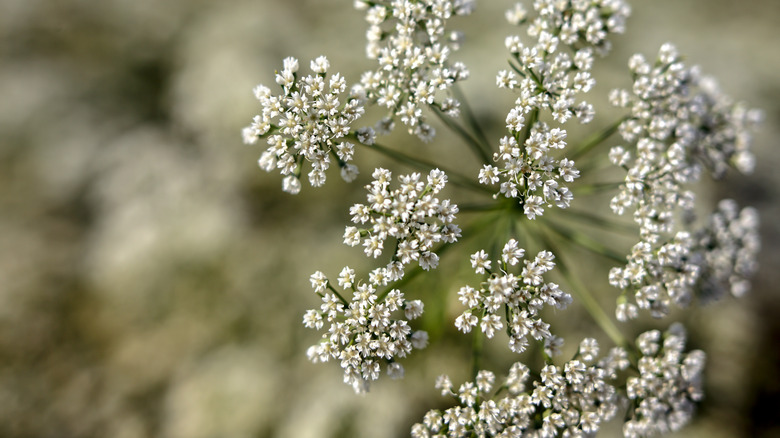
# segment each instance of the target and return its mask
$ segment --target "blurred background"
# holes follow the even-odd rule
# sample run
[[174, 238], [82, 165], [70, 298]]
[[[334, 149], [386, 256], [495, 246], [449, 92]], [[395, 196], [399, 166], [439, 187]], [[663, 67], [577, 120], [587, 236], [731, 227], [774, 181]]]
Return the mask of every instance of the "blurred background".
[[[432, 387], [435, 376], [448, 371], [458, 383], [466, 377], [469, 357], [458, 337], [435, 323], [451, 324], [457, 305], [425, 321], [438, 344], [406, 361], [407, 378], [400, 382], [383, 379], [361, 398], [342, 382], [337, 364], [314, 365], [305, 360], [305, 349], [320, 337], [300, 324], [304, 310], [319, 305], [308, 284], [308, 275], [319, 269], [334, 277], [346, 263], [365, 273], [369, 267], [360, 250], [340, 243], [349, 205], [362, 199], [362, 187], [374, 165], [385, 164], [380, 157], [360, 153], [361, 179], [349, 186], [332, 174], [324, 188], [290, 196], [281, 192], [279, 174], [266, 174], [255, 166], [263, 145], [243, 146], [239, 132], [259, 109], [250, 90], [258, 83], [271, 84], [283, 57], [296, 55], [304, 66], [321, 53], [352, 83], [374, 65], [363, 57], [365, 23], [350, 1], [284, 0], [101, 0], [5, 0], [0, 3], [0, 437], [206, 438], [211, 437], [402, 437], [429, 408], [447, 406]], [[758, 167], [753, 177], [732, 177], [706, 191], [704, 198], [732, 197], [761, 211], [763, 251], [752, 294], [741, 300], [725, 299], [687, 317], [692, 323], [692, 346], [708, 351], [708, 395], [695, 422], [679, 436], [734, 437], [780, 437], [780, 329], [778, 217], [780, 110], [780, 3], [776, 0], [635, 0], [627, 34], [616, 39], [614, 52], [603, 62], [592, 101], [601, 108], [610, 87], [628, 85], [624, 67], [629, 55], [638, 51], [652, 57], [663, 42], [674, 41], [687, 60], [718, 78], [725, 92], [765, 111], [765, 123], [755, 140]], [[502, 18], [511, 2], [482, 0], [472, 18], [455, 20], [452, 27], [467, 31], [466, 45], [454, 58], [466, 62], [473, 74], [463, 87], [482, 119], [501, 122], [513, 98], [494, 89], [494, 73], [505, 66], [504, 36], [515, 32]], [[418, 280], [411, 298], [424, 298], [426, 289], [442, 288], [441, 275]], [[466, 151], [446, 138], [420, 153], [435, 159], [445, 150]], [[609, 306], [615, 293], [605, 284], [606, 266], [594, 281]], [[498, 374], [510, 363], [497, 352], [493, 356]], [[471, 160], [471, 155], [450, 152], [448, 161]], [[401, 134], [394, 139], [415, 148], [415, 140]], [[589, 328], [586, 323], [569, 323], [569, 330]], [[460, 286], [447, 283], [445, 295]]]

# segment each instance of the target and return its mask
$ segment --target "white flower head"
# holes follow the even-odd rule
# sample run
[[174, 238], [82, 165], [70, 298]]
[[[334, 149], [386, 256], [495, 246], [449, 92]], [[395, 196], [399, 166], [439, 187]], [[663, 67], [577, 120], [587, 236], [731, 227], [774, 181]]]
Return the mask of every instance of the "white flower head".
[[328, 59], [324, 56], [320, 56], [311, 62], [311, 69], [314, 73], [321, 74], [326, 74], [330, 66]]
[[[369, 5], [361, 1], [359, 8], [365, 11], [368, 24], [366, 54], [377, 61], [377, 70], [365, 72], [361, 78], [360, 91], [368, 103], [385, 107], [392, 111], [390, 119], [398, 119], [408, 128], [408, 132], [427, 142], [433, 138], [435, 131], [427, 121], [422, 109], [431, 105], [436, 107], [445, 114], [455, 118], [458, 114], [458, 105], [449, 89], [457, 82], [465, 80], [468, 76], [468, 71], [462, 63], [452, 61], [451, 56], [463, 43], [463, 33], [446, 29], [448, 22], [454, 15], [469, 15], [476, 5], [473, 0], [451, 0], [420, 3], [403, 0], [394, 1]], [[383, 123], [382, 129], [376, 131], [382, 135], [393, 129], [394, 123]]]
[[[319, 343], [308, 350], [307, 354], [313, 362], [338, 361], [344, 371], [344, 381], [357, 392], [366, 392], [370, 382], [378, 379], [383, 365], [392, 379], [403, 377], [404, 369], [396, 360], [406, 356], [414, 349], [426, 348], [429, 336], [423, 331], [413, 331], [406, 318], [393, 316], [401, 311], [408, 319], [417, 318], [422, 314], [423, 304], [418, 300], [406, 301], [402, 292], [396, 288], [381, 296], [377, 295], [376, 286], [384, 282], [377, 277], [384, 276], [384, 268], [372, 273], [372, 282], [357, 282], [353, 269], [344, 266], [337, 281], [343, 292], [338, 292], [328, 281], [327, 277], [319, 271], [311, 276], [311, 282], [316, 292], [322, 296], [322, 303], [319, 309], [311, 309], [304, 314], [303, 323], [306, 327], [318, 330], [326, 329]], [[347, 301], [345, 289], [353, 290], [351, 301]]]
[[525, 21], [527, 14], [526, 10], [522, 3], [516, 3], [513, 7], [505, 12], [505, 17], [508, 22], [513, 25], [518, 25]]
[[477, 274], [482, 274], [489, 270], [492, 262], [488, 260], [488, 256], [483, 249], [472, 255], [471, 256], [471, 264]]
[[[460, 332], [468, 333], [477, 325], [489, 339], [505, 327], [500, 312], [506, 312], [507, 325], [506, 330], [510, 337], [509, 346], [512, 351], [522, 353], [528, 346], [528, 336], [545, 341], [554, 337], [549, 330], [549, 324], [542, 320], [540, 313], [545, 304], [563, 310], [571, 301], [571, 296], [554, 283], [544, 283], [544, 274], [554, 268], [553, 254], [547, 251], [540, 252], [532, 261], [522, 259], [524, 267], [519, 275], [502, 270], [498, 272], [488, 272], [492, 263], [483, 249], [471, 255], [471, 263], [478, 274], [486, 275], [487, 279], [481, 283], [479, 289], [471, 286], [463, 286], [458, 293], [458, 299], [467, 308], [455, 319], [455, 326]], [[519, 264], [525, 252], [514, 240], [510, 240], [504, 247], [502, 258], [510, 266]]]
[[360, 228], [352, 226], [345, 228], [344, 242], [351, 246], [356, 246], [361, 243], [367, 256], [376, 258], [384, 253], [385, 241], [391, 239], [396, 241], [392, 262], [394, 268], [391, 274], [394, 278], [403, 275], [403, 266], [416, 262], [425, 270], [435, 269], [438, 265], [439, 258], [435, 251], [435, 246], [440, 243], [454, 243], [460, 236], [460, 228], [453, 223], [459, 208], [447, 199], [442, 200], [437, 196], [447, 183], [447, 175], [436, 168], [430, 172], [425, 180], [417, 173], [398, 176], [399, 188], [391, 189], [392, 172], [378, 167], [373, 173], [374, 181], [365, 187], [368, 191], [366, 204], [356, 204], [351, 207], [352, 222], [361, 226]]
[[[415, 424], [412, 429], [412, 437], [458, 436], [465, 430], [483, 431], [485, 436], [594, 436], [599, 430], [601, 425], [616, 416], [620, 410], [622, 402], [615, 388], [608, 379], [609, 370], [605, 368], [610, 363], [587, 365], [574, 358], [559, 368], [550, 364], [541, 370], [539, 379], [532, 386], [526, 384], [530, 374], [528, 367], [521, 362], [513, 363], [504, 382], [498, 382], [494, 373], [487, 370], [478, 371], [473, 382], [467, 381], [460, 385], [456, 392], [449, 376], [440, 376], [436, 382], [436, 388], [441, 391], [442, 396], [455, 398], [456, 405], [443, 411], [433, 410], [426, 414], [422, 423]], [[697, 363], [693, 357], [690, 369], [695, 372]], [[495, 391], [495, 387], [506, 388], [507, 392]]]
[[326, 182], [326, 172], [331, 164], [331, 154], [335, 150], [342, 178], [348, 181], [354, 180], [358, 172], [357, 167], [350, 163], [353, 158], [353, 151], [348, 143], [340, 140], [350, 133], [350, 127], [364, 112], [362, 103], [358, 99], [342, 97], [347, 85], [338, 72], [327, 79], [328, 60], [322, 55], [311, 62], [312, 75], [300, 76], [298, 59], [290, 57], [283, 60], [283, 68], [276, 76], [276, 82], [283, 87], [283, 95], [273, 95], [268, 87], [259, 84], [253, 91], [261, 106], [261, 113], [252, 118], [252, 123], [241, 131], [245, 144], [256, 144], [260, 138], [266, 139], [268, 146], [258, 161], [259, 167], [269, 172], [277, 168], [284, 177], [283, 190], [294, 195], [300, 192], [300, 179], [306, 164], [312, 166], [306, 174], [312, 187], [321, 187]]
[[681, 325], [674, 325], [664, 335], [664, 349], [657, 348], [662, 334], [656, 330], [641, 334], [637, 340], [642, 356], [638, 361], [640, 376], [628, 378], [626, 384], [628, 397], [631, 401], [628, 420], [624, 426], [624, 433], [628, 432], [630, 437], [640, 433], [645, 436], [668, 432], [670, 427], [676, 430], [682, 427], [690, 421], [696, 403], [703, 398], [703, 371], [705, 359], [705, 354], [698, 349], [684, 354], [685, 332]]

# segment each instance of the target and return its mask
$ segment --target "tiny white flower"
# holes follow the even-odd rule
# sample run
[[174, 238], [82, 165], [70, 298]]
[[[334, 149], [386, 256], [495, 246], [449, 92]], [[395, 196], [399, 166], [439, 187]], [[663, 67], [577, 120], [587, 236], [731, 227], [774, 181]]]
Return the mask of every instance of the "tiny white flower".
[[505, 12], [505, 17], [510, 24], [514, 25], [518, 25], [525, 20], [527, 13], [522, 3], [516, 3], [513, 7]]
[[283, 191], [292, 194], [297, 194], [300, 192], [301, 188], [300, 180], [296, 176], [292, 175], [289, 175], [283, 179]]
[[427, 347], [429, 340], [428, 332], [419, 330], [414, 332], [411, 337], [411, 343], [415, 349], [423, 349]]
[[311, 70], [318, 74], [325, 74], [330, 66], [328, 59], [324, 56], [320, 56], [311, 62]]
[[412, 320], [417, 318], [421, 316], [423, 312], [424, 306], [423, 302], [419, 300], [414, 300], [406, 302], [404, 309], [405, 314], [407, 319]]
[[404, 377], [404, 367], [396, 362], [393, 362], [388, 365], [387, 369], [387, 373], [390, 378], [395, 380], [400, 379]]
[[456, 328], [464, 333], [469, 333], [473, 327], [477, 325], [478, 321], [477, 317], [469, 312], [465, 312], [457, 317], [455, 323]]
[[491, 266], [491, 262], [488, 258], [488, 254], [481, 250], [471, 256], [471, 264], [477, 274], [482, 274], [489, 270]]

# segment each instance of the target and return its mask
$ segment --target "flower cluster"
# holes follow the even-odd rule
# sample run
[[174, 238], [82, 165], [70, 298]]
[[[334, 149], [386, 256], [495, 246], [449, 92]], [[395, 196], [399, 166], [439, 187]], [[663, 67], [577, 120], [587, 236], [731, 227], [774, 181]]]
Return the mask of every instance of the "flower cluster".
[[[517, 73], [507, 69], [499, 72], [496, 80], [498, 87], [517, 90], [519, 97], [505, 119], [509, 134], [501, 139], [498, 153], [494, 154], [493, 161], [502, 163], [499, 167], [489, 164], [484, 165], [479, 174], [481, 184], [495, 184], [502, 180], [499, 193], [509, 198], [519, 198], [526, 214], [531, 220], [542, 214], [544, 205], [556, 205], [560, 208], [568, 208], [573, 197], [565, 183], [570, 183], [580, 175], [572, 160], [556, 158], [556, 152], [566, 148], [567, 131], [560, 128], [551, 128], [539, 120], [540, 110], [548, 110], [556, 122], [563, 124], [574, 116], [584, 123], [590, 122], [595, 114], [592, 106], [585, 101], [577, 102], [574, 96], [590, 91], [596, 83], [591, 74], [595, 51], [603, 54], [609, 49], [608, 33], [622, 31], [630, 8], [620, 0], [562, 2], [551, 0], [534, 1], [534, 7], [538, 15], [528, 28], [528, 34], [535, 42], [530, 46], [523, 45], [519, 36], [511, 36], [506, 39], [506, 45], [518, 65], [511, 65]], [[516, 25], [526, 21], [526, 12], [520, 3], [507, 13], [507, 18]], [[558, 46], [567, 46], [569, 51], [560, 50]]]
[[501, 168], [487, 164], [479, 172], [479, 182], [483, 184], [495, 184], [502, 180], [499, 193], [508, 198], [519, 198], [525, 214], [531, 220], [543, 214], [545, 206], [556, 205], [560, 208], [568, 208], [573, 198], [572, 193], [564, 183], [569, 183], [579, 176], [579, 170], [574, 167], [574, 162], [566, 158], [559, 160], [548, 154], [565, 147], [566, 131], [559, 128], [550, 128], [544, 122], [537, 122], [532, 129], [522, 149], [518, 144], [519, 131], [512, 131], [512, 135], [503, 137], [500, 142], [499, 152], [494, 154], [494, 161], [502, 161]]
[[[627, 258], [627, 266], [610, 270], [610, 284], [623, 289], [634, 288], [637, 306], [648, 309], [657, 317], [667, 315], [670, 302], [685, 307], [691, 300], [697, 285], [705, 295], [720, 295], [717, 291], [725, 287], [740, 295], [750, 287], [745, 277], [752, 273], [758, 243], [756, 235], [757, 216], [751, 208], [737, 219], [736, 206], [729, 202], [721, 205], [722, 212], [713, 214], [711, 228], [694, 233], [679, 230], [677, 217], [691, 218], [693, 214], [695, 195], [685, 187], [698, 180], [705, 167], [719, 178], [730, 165], [745, 173], [753, 169], [753, 158], [749, 149], [751, 137], [750, 130], [760, 117], [759, 113], [733, 103], [719, 92], [714, 81], [700, 76], [697, 68], [685, 68], [674, 46], [665, 43], [653, 64], [648, 63], [642, 55], [634, 55], [628, 63], [635, 79], [632, 90], [614, 90], [611, 94], [612, 104], [631, 110], [619, 129], [624, 140], [635, 144], [635, 154], [618, 145], [608, 155], [613, 164], [623, 167], [627, 173], [618, 193], [611, 201], [612, 211], [621, 215], [630, 209], [639, 228], [640, 239]], [[617, 311], [619, 320], [631, 319], [637, 315], [636, 306], [627, 302], [624, 295], [620, 300]]]
[[[386, 364], [387, 373], [393, 378], [403, 377], [404, 369], [395, 359], [404, 357], [414, 349], [421, 349], [427, 347], [428, 335], [423, 331], [413, 331], [407, 322], [423, 314], [423, 304], [420, 300], [407, 301], [401, 291], [394, 289], [383, 295], [377, 295], [376, 288], [384, 283], [381, 275], [372, 275], [369, 283], [357, 283], [353, 269], [345, 266], [338, 279], [339, 286], [345, 291], [352, 291], [353, 297], [349, 302], [333, 286], [322, 272], [317, 272], [311, 276], [311, 284], [315, 291], [322, 299], [321, 309], [310, 309], [305, 314], [303, 320], [305, 327], [321, 330], [327, 322], [329, 326], [320, 343], [309, 348], [307, 355], [314, 362], [325, 362], [331, 359], [338, 360], [344, 370], [344, 382], [351, 385], [356, 392], [365, 392], [370, 382], [379, 378], [382, 363]], [[393, 319], [392, 315], [401, 310], [406, 319]]]
[[[533, 261], [523, 260], [525, 251], [518, 246], [517, 240], [511, 239], [505, 245], [502, 252], [502, 264], [500, 272], [490, 272], [492, 263], [484, 251], [479, 251], [471, 256], [472, 266], [478, 274], [488, 274], [486, 281], [481, 284], [478, 290], [470, 286], [464, 286], [458, 291], [459, 301], [468, 308], [456, 318], [455, 324], [458, 329], [466, 333], [479, 324], [482, 331], [488, 338], [492, 338], [496, 332], [505, 327], [499, 312], [504, 309], [509, 338], [509, 347], [513, 352], [522, 353], [528, 346], [528, 334], [537, 340], [544, 341], [552, 340], [553, 336], [549, 330], [549, 325], [541, 319], [540, 313], [545, 304], [560, 309], [565, 308], [572, 300], [571, 296], [560, 289], [556, 283], [544, 283], [543, 275], [554, 267], [554, 255], [548, 251], [543, 251], [537, 254]], [[522, 259], [524, 267], [519, 276], [507, 272], [508, 265], [517, 265]]]
[[[593, 365], [591, 357], [571, 360], [562, 367], [547, 365], [542, 369], [539, 380], [533, 382], [533, 389], [525, 387], [530, 374], [527, 366], [520, 362], [515, 363], [511, 368], [504, 384], [498, 387], [495, 396], [490, 393], [495, 387], [495, 375], [488, 371], [479, 371], [474, 382], [466, 382], [455, 391], [451, 380], [446, 376], [441, 376], [436, 383], [443, 395], [454, 395], [460, 404], [444, 411], [432, 410], [426, 414], [422, 423], [415, 424], [412, 429], [412, 438], [443, 437], [552, 437], [559, 436], [570, 437], [594, 435], [603, 423], [615, 416], [620, 405], [620, 398], [615, 388], [608, 382], [617, 370], [625, 369], [628, 365], [625, 352], [620, 349], [613, 349], [609, 356]], [[589, 339], [588, 344], [598, 350], [595, 340]], [[508, 394], [498, 399], [497, 394], [504, 390]]]
[[[549, 43], [553, 48], [559, 42], [571, 47], [578, 46], [591, 46], [604, 55], [611, 49], [611, 43], [607, 38], [610, 33], [623, 33], [625, 29], [625, 22], [630, 13], [630, 6], [623, 0], [575, 0], [567, 2], [556, 0], [535, 0], [533, 6], [538, 15], [530, 24], [527, 35], [538, 39], [540, 43]], [[516, 25], [524, 23], [527, 19], [527, 14], [522, 4], [517, 2], [514, 8], [506, 12], [506, 17], [509, 22]], [[555, 50], [549, 50], [543, 44], [540, 48], [551, 54]]]
[[744, 295], [751, 288], [749, 279], [757, 269], [757, 256], [761, 246], [758, 231], [759, 219], [757, 211], [751, 207], [744, 208], [740, 211], [735, 201], [727, 199], [720, 202], [717, 211], [710, 216], [708, 225], [693, 235], [701, 252], [699, 263], [703, 266], [701, 292], [706, 298], [718, 298], [727, 291], [737, 297]]
[[[626, 267], [613, 267], [609, 274], [609, 280], [612, 285], [623, 290], [617, 309], [617, 318], [622, 321], [635, 318], [638, 314], [637, 307], [650, 310], [653, 316], [660, 317], [667, 315], [671, 303], [685, 308], [694, 297], [697, 290], [706, 298], [719, 298], [727, 291], [739, 297], [750, 289], [749, 278], [757, 268], [756, 257], [761, 245], [758, 235], [758, 215], [754, 208], [747, 207], [740, 211], [733, 200], [724, 200], [719, 203], [718, 210], [710, 216], [708, 225], [694, 232], [680, 231], [667, 241], [639, 241], [627, 257]], [[636, 305], [628, 302], [626, 293], [633, 290]]]
[[450, 64], [450, 53], [460, 47], [463, 34], [456, 32], [447, 34], [446, 28], [447, 22], [453, 15], [468, 15], [474, 10], [474, 0], [381, 0], [377, 1], [357, 0], [355, 6], [366, 11], [366, 20], [371, 24], [367, 33], [368, 44], [366, 50], [369, 58], [378, 60], [379, 68], [375, 71], [369, 71], [363, 74], [360, 85], [355, 87], [355, 92], [365, 96], [367, 100], [389, 110], [390, 115], [377, 124], [377, 132], [384, 134], [392, 130], [395, 117], [400, 118], [409, 131], [425, 141], [430, 141], [435, 134], [434, 128], [424, 121], [422, 108], [430, 104], [452, 117], [459, 115], [459, 102], [445, 92], [456, 82], [467, 79], [469, 73], [464, 64], [458, 62]]
[[386, 240], [391, 237], [397, 241], [392, 259], [385, 271], [393, 281], [402, 277], [404, 266], [415, 261], [425, 270], [437, 268], [439, 259], [433, 248], [437, 242], [454, 243], [460, 236], [461, 230], [453, 221], [458, 211], [458, 207], [447, 199], [441, 201], [436, 195], [446, 186], [447, 178], [445, 173], [437, 169], [431, 171], [424, 183], [419, 173], [398, 176], [400, 186], [394, 190], [389, 190], [392, 174], [387, 169], [377, 168], [373, 174], [374, 181], [365, 187], [368, 191], [367, 204], [355, 204], [350, 209], [353, 223], [371, 227], [366, 228], [351, 226], [345, 227], [344, 242], [352, 247], [362, 243], [366, 255], [375, 258], [383, 253]]
[[643, 333], [637, 339], [637, 345], [642, 355], [638, 362], [639, 376], [627, 378], [627, 396], [632, 401], [629, 420], [624, 424], [623, 433], [626, 438], [644, 437], [678, 430], [690, 421], [697, 402], [703, 398], [702, 377], [706, 356], [700, 349], [684, 353], [686, 335], [684, 327], [680, 324], [673, 324], [663, 336], [657, 329]]
[[307, 174], [311, 186], [320, 187], [326, 180], [325, 172], [331, 165], [331, 155], [335, 157], [341, 169], [341, 177], [350, 183], [358, 173], [357, 167], [348, 163], [353, 159], [354, 145], [342, 140], [350, 131], [350, 125], [363, 114], [364, 109], [359, 99], [345, 99], [342, 95], [346, 89], [345, 79], [338, 73], [328, 76], [329, 61], [323, 55], [310, 62], [313, 74], [298, 78], [299, 63], [297, 59], [290, 57], [284, 60], [282, 71], [277, 73], [276, 81], [283, 89], [283, 95], [273, 95], [268, 87], [259, 84], [253, 91], [261, 106], [261, 111], [243, 131], [244, 143], [253, 144], [260, 138], [267, 138], [268, 148], [261, 156], [258, 163], [261, 168], [269, 172], [278, 167], [283, 176], [283, 190], [296, 195], [301, 189], [300, 178], [305, 160], [310, 163], [311, 171]]
[[630, 113], [620, 127], [620, 133], [624, 140], [635, 144], [635, 155], [621, 146], [614, 147], [609, 154], [611, 161], [627, 170], [625, 181], [611, 203], [612, 210], [619, 215], [634, 208], [634, 219], [639, 225], [643, 238], [652, 241], [660, 234], [670, 232], [674, 225], [674, 212], [679, 205], [684, 211], [693, 209], [693, 192], [684, 189], [685, 185], [698, 180], [703, 168], [709, 169], [715, 177], [721, 177], [731, 165], [743, 173], [752, 171], [754, 159], [750, 149], [752, 129], [761, 117], [760, 112], [732, 102], [720, 92], [714, 80], [701, 77], [697, 68], [685, 68], [674, 45], [666, 44], [662, 47], [653, 65], [638, 54], [630, 58], [629, 65], [634, 77], [633, 90], [613, 90], [610, 97], [613, 105], [628, 109]]
[[[670, 240], [659, 245], [641, 241], [634, 246], [627, 258], [628, 264], [624, 268], [613, 267], [609, 273], [610, 284], [623, 290], [623, 295], [619, 298], [616, 312], [618, 320], [623, 321], [636, 318], [638, 314], [638, 307], [650, 311], [654, 317], [662, 317], [668, 314], [670, 305], [673, 303], [680, 307], [686, 307], [693, 297], [693, 289], [702, 273], [700, 265], [692, 261], [696, 243], [688, 231], [680, 231]], [[635, 304], [628, 302], [627, 295], [629, 291], [634, 291]]]

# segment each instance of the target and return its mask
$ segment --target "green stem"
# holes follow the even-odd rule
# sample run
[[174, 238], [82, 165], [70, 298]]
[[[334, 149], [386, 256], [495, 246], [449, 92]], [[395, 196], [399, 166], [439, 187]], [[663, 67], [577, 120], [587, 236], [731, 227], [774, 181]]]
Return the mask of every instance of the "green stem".
[[483, 340], [481, 331], [478, 326], [473, 328], [472, 349], [472, 379], [475, 379], [477, 375], [480, 370], [480, 365], [482, 353]]
[[483, 204], [461, 204], [458, 208], [460, 212], [477, 212], [490, 211], [501, 210], [506, 208], [505, 203], [499, 202], [493, 202], [495, 203]]
[[577, 300], [581, 303], [597, 324], [617, 346], [627, 348], [629, 344], [620, 330], [602, 308], [596, 299], [588, 290], [572, 273], [569, 269], [562, 252], [551, 241], [548, 236], [542, 235], [544, 239], [553, 252], [557, 254], [556, 260], [556, 264], [564, 278], [571, 287], [572, 293]]
[[532, 128], [537, 122], [539, 118], [539, 108], [534, 108], [530, 113], [527, 121], [526, 122], [525, 130], [522, 139], [517, 138], [519, 145], [524, 145], [526, 141], [530, 138]]
[[615, 133], [619, 127], [626, 119], [624, 116], [600, 132], [595, 134], [578, 147], [569, 158], [576, 161], [580, 157], [584, 155], [599, 145]]
[[339, 157], [334, 148], [330, 148], [330, 152], [333, 157], [337, 162], [340, 168], [343, 168], [346, 164], [346, 162], [345, 162]]
[[333, 292], [340, 300], [345, 306], [349, 306], [349, 302], [331, 285], [329, 281], [327, 283], [327, 288]]
[[626, 258], [603, 244], [583, 233], [566, 228], [547, 219], [544, 224], [548, 229], [559, 236], [592, 252], [598, 255], [622, 264], [626, 263]]
[[617, 188], [624, 183], [620, 182], [603, 182], [601, 183], [594, 183], [582, 185], [576, 187], [576, 194], [590, 194], [602, 192], [612, 190]]
[[631, 224], [602, 217], [592, 213], [574, 209], [569, 208], [560, 210], [562, 214], [567, 215], [581, 221], [587, 222], [595, 226], [611, 230], [614, 230], [628, 233], [632, 235], [636, 234], [636, 227]]
[[365, 147], [376, 151], [392, 159], [418, 169], [427, 170], [439, 169], [445, 172], [452, 183], [460, 187], [466, 188], [483, 193], [492, 193], [491, 189], [466, 176], [454, 171], [424, 160], [413, 157], [385, 146], [380, 145], [375, 143], [371, 146], [357, 142]]
[[455, 93], [456, 97], [460, 103], [467, 122], [482, 144], [486, 146], [488, 154], [492, 156], [492, 149], [490, 146], [491, 143], [484, 132], [469, 104], [468, 101], [459, 84], [456, 82], [452, 88]]
[[490, 154], [486, 151], [484, 146], [461, 126], [452, 119], [444, 114], [438, 107], [431, 105], [433, 111], [444, 124], [460, 136], [471, 148], [477, 156], [481, 159], [484, 164], [490, 164], [491, 160]]
[[[424, 271], [421, 267], [417, 266], [409, 272], [405, 273], [404, 277], [388, 285], [385, 291], [378, 295], [377, 301], [380, 301], [386, 297], [391, 290], [400, 288], [412, 280]], [[485, 228], [495, 221], [495, 215], [483, 215], [481, 220], [476, 221], [464, 229], [462, 231], [462, 237], [458, 242], [464, 241], [464, 236], [466, 238], [474, 236], [481, 230]], [[452, 243], [445, 243], [438, 247], [434, 252], [441, 258], [444, 253], [457, 242]]]

